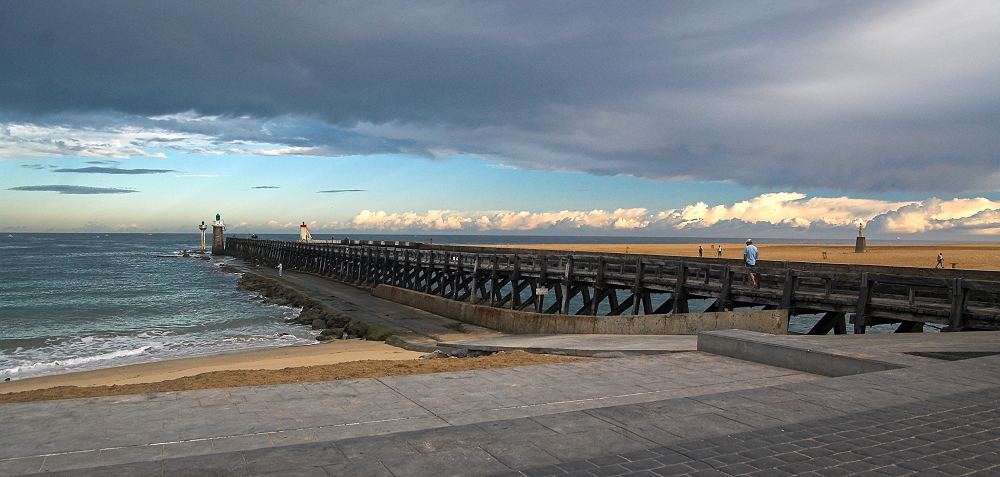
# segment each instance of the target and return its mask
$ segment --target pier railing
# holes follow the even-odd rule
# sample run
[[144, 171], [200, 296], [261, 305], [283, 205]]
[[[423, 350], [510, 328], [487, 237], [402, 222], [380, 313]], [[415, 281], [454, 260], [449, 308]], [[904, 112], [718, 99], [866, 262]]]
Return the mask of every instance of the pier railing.
[[[895, 267], [857, 267], [761, 262], [752, 270], [732, 260], [638, 255], [511, 251], [503, 248], [430, 246], [395, 242], [360, 244], [310, 243], [238, 238], [226, 238], [225, 254], [267, 266], [283, 266], [367, 287], [384, 284], [476, 304], [545, 313], [597, 315], [688, 313], [694, 302], [706, 312], [755, 307], [788, 310], [790, 315], [823, 314], [809, 334], [845, 333], [848, 315], [856, 333], [864, 333], [867, 325], [898, 324], [897, 332], [921, 331], [924, 323], [938, 324], [949, 330], [1000, 330], [1000, 274], [993, 272], [951, 270], [938, 276], [927, 276], [926, 269]], [[751, 271], [756, 276], [756, 286], [749, 277]]]

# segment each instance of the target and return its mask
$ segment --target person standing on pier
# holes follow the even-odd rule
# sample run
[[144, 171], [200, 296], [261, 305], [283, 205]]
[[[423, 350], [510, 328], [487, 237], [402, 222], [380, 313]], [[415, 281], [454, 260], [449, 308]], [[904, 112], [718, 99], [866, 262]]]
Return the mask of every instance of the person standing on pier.
[[720, 258], [722, 257], [722, 246], [721, 243], [718, 247], [717, 253], [717, 257]]
[[703, 257], [703, 247], [700, 245], [699, 244], [698, 250], [698, 254], [699, 258]]
[[283, 267], [281, 263], [279, 262], [276, 268], [277, 268], [278, 276], [281, 277], [282, 275], [282, 271]]
[[754, 273], [753, 272], [753, 267], [755, 267], [758, 255], [758, 249], [753, 244], [752, 239], [747, 239], [745, 248], [743, 253], [745, 264], [751, 270], [747, 273], [751, 284], [755, 287], [759, 287]]

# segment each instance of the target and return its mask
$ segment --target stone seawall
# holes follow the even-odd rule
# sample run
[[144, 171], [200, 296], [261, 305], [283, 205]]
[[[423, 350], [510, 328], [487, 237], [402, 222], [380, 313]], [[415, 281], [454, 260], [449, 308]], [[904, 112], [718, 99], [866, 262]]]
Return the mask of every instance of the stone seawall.
[[743, 311], [677, 314], [600, 316], [547, 314], [518, 311], [470, 304], [401, 288], [384, 285], [378, 285], [373, 292], [374, 296], [393, 301], [463, 322], [512, 334], [567, 334], [684, 335], [713, 330], [738, 329], [774, 334], [786, 334], [788, 323], [787, 310]]

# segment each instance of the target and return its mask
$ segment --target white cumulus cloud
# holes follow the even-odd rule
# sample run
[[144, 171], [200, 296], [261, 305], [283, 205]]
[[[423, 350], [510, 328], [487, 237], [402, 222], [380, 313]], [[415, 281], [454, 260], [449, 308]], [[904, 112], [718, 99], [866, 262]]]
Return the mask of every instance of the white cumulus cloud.
[[910, 202], [894, 202], [866, 199], [856, 199], [845, 197], [829, 198], [817, 197], [809, 198], [804, 194], [793, 192], [781, 192], [765, 194], [730, 205], [722, 205], [710, 206], [702, 202], [679, 209], [666, 210], [657, 214], [657, 220], [671, 225], [677, 229], [693, 227], [709, 227], [721, 221], [736, 219], [746, 222], [755, 223], [761, 222], [775, 224], [784, 224], [795, 227], [809, 227], [815, 222], [837, 226], [856, 224], [861, 220], [868, 221], [877, 215], [910, 204]]

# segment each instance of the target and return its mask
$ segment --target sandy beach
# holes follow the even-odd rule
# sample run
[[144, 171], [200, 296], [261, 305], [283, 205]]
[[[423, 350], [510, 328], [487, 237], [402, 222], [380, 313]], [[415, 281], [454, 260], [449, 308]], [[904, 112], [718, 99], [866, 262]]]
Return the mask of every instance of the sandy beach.
[[[761, 260], [768, 260], [899, 266], [933, 268], [936, 264], [937, 253], [943, 253], [945, 267], [950, 268], [955, 264], [955, 268], [983, 270], [1000, 270], [1000, 243], [903, 245], [868, 245], [866, 253], [854, 253], [854, 244], [768, 244], [765, 239], [755, 240], [755, 245], [759, 248]], [[508, 248], [518, 248], [569, 251], [582, 251], [645, 254], [688, 257], [698, 257], [698, 245], [703, 247], [704, 257], [713, 258], [717, 256], [717, 248], [720, 242], [698, 244], [545, 244], [508, 246]], [[743, 243], [722, 243], [723, 258], [736, 259], [742, 258]], [[827, 258], [822, 258], [825, 250]]]
[[120, 385], [158, 382], [217, 371], [232, 370], [271, 370], [307, 366], [323, 365], [364, 360], [402, 360], [415, 359], [424, 353], [409, 351], [380, 342], [356, 340], [340, 340], [308, 346], [295, 346], [170, 360], [24, 379], [0, 383], [0, 394], [61, 386], [78, 386], [82, 387]]

